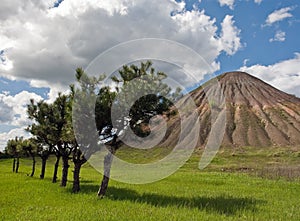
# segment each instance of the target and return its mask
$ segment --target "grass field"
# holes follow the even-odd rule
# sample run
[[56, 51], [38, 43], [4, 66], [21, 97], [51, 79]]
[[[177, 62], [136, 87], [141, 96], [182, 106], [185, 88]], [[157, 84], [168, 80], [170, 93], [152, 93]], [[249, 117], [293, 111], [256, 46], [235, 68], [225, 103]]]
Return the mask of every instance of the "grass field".
[[[31, 167], [31, 160], [22, 160], [20, 166], [20, 174], [11, 173], [11, 166], [12, 160], [0, 160], [0, 220], [165, 220], [300, 220], [300, 181], [296, 178], [292, 181], [288, 181], [284, 178], [268, 179], [258, 177], [253, 174], [238, 173], [239, 168], [254, 168], [259, 166], [278, 165], [299, 165], [299, 157], [296, 151], [286, 151], [279, 149], [271, 154], [266, 150], [246, 154], [242, 151], [221, 151], [208, 168], [203, 171], [197, 169], [199, 154], [195, 154], [189, 162], [173, 175], [163, 180], [151, 184], [139, 185], [127, 184], [111, 181], [106, 198], [98, 199], [96, 195], [102, 175], [87, 164], [83, 166], [81, 177], [82, 191], [78, 194], [71, 194], [72, 168], [69, 172], [69, 182], [67, 188], [60, 188], [58, 184], [51, 184], [51, 177], [54, 163], [49, 162], [47, 167], [45, 180], [40, 180], [38, 176], [40, 171], [40, 163], [38, 163], [35, 177], [28, 177]], [[120, 155], [128, 156], [128, 154], [120, 152]], [[225, 171], [235, 171], [234, 173]]]

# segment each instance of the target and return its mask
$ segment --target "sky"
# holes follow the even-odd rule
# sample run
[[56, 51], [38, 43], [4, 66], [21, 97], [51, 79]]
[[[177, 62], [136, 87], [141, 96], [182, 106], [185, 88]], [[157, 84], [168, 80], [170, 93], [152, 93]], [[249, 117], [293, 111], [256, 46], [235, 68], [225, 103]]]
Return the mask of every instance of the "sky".
[[[190, 70], [194, 75], [193, 79], [185, 78], [176, 73], [173, 77], [188, 88], [192, 88], [211, 77], [230, 71], [244, 71], [257, 77], [283, 91], [300, 97], [300, 4], [299, 0], [187, 0], [183, 1], [171, 0], [101, 0], [29, 0], [25, 1], [15, 0], [1, 0], [0, 15], [0, 150], [4, 148], [7, 140], [19, 136], [29, 136], [23, 129], [31, 122], [27, 119], [26, 106], [30, 99], [52, 101], [59, 91], [66, 91], [70, 83], [74, 82], [74, 74], [77, 67], [85, 68], [100, 54], [117, 45], [138, 39], [148, 38], [169, 40], [190, 48], [201, 56], [211, 67], [200, 70]], [[147, 47], [147, 51], [155, 51], [165, 57], [171, 56], [163, 47]], [[181, 56], [182, 64], [186, 63], [188, 59]], [[128, 54], [134, 53], [127, 50]]]

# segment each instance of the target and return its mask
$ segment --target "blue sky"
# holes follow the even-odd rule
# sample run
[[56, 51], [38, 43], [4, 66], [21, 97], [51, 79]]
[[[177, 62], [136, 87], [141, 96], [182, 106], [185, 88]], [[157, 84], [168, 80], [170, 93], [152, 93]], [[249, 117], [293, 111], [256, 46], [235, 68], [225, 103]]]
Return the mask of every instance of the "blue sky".
[[32, 92], [39, 95], [45, 99], [48, 99], [48, 94], [50, 90], [50, 88], [44, 87], [32, 87], [27, 81], [19, 80], [12, 80], [2, 77], [0, 77], [0, 83], [1, 93], [8, 93], [13, 96], [14, 96], [25, 90], [25, 91]]
[[[194, 50], [211, 66], [210, 70], [190, 70], [195, 73], [193, 80], [188, 78], [184, 79], [177, 73], [173, 77], [188, 88], [192, 88], [196, 81], [201, 82], [209, 76], [213, 76], [229, 71], [240, 70], [245, 71], [288, 93], [294, 94], [300, 97], [300, 42], [299, 37], [300, 31], [300, 0], [188, 0], [184, 1], [166, 0], [155, 0], [150, 2], [145, 0], [105, 0], [101, 1], [83, 0], [56, 0], [34, 1], [2, 0], [0, 12], [0, 128], [0, 151], [4, 147], [6, 140], [17, 135], [27, 136], [23, 129], [29, 122], [26, 116], [26, 105], [30, 98], [38, 99], [53, 100], [58, 91], [65, 91], [74, 80], [74, 70], [78, 67], [87, 67], [94, 58], [106, 50], [120, 43], [141, 38], [154, 38], [165, 39], [180, 43]], [[187, 62], [182, 58], [182, 63]]]
[[[207, 14], [214, 16], [217, 20], [221, 21], [226, 14], [230, 14], [234, 15], [236, 26], [241, 29], [241, 40], [244, 46], [244, 47], [233, 56], [229, 57], [223, 53], [219, 58], [221, 65], [220, 73], [227, 71], [238, 69], [242, 66], [244, 61], [249, 58], [247, 65], [263, 64], [264, 65], [271, 65], [279, 61], [293, 58], [295, 52], [299, 52], [300, 47], [300, 43], [298, 35], [300, 28], [300, 9], [299, 1], [294, 0], [278, 1], [263, 1], [258, 5], [251, 1], [236, 1], [233, 11], [228, 7], [218, 7], [219, 3], [217, 1], [207, 0], [203, 0], [201, 4], [205, 9]], [[268, 15], [277, 10], [288, 7], [294, 8], [290, 12], [293, 16], [274, 23], [274, 24], [268, 26], [264, 26]], [[276, 41], [270, 42], [270, 39], [274, 37], [277, 31], [281, 31], [286, 33], [286, 39], [283, 41]]]

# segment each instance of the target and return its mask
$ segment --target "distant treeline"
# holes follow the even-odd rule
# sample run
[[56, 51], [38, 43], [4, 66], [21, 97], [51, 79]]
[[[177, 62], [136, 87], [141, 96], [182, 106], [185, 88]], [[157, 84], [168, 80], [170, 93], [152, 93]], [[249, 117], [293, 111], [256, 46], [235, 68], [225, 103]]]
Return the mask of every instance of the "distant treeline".
[[12, 158], [12, 156], [8, 155], [10, 154], [4, 153], [0, 151], [0, 159], [5, 159]]

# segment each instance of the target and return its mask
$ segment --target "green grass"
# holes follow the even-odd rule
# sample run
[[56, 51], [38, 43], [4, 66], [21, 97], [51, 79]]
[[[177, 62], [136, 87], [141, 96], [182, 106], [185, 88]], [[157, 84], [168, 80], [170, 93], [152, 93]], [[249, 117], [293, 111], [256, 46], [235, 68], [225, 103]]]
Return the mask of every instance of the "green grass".
[[[250, 167], [256, 164], [250, 160], [261, 161], [267, 157], [271, 163], [276, 157], [285, 164], [288, 158], [290, 164], [297, 164], [299, 158], [297, 154], [285, 152], [284, 150], [278, 150], [279, 155], [271, 156], [268, 149], [261, 152], [250, 151], [248, 155], [243, 152], [221, 151], [208, 168], [203, 171], [197, 169], [200, 153], [194, 154], [190, 161], [177, 172], [168, 178], [151, 184], [139, 185], [125, 184], [111, 180], [106, 198], [98, 199], [96, 195], [102, 175], [86, 164], [82, 167], [81, 182], [82, 191], [78, 194], [71, 194], [72, 168], [72, 162], [69, 172], [69, 182], [66, 188], [59, 187], [59, 183], [51, 184], [51, 177], [53, 170], [53, 162], [48, 162], [45, 180], [40, 180], [38, 176], [40, 171], [40, 162], [38, 162], [35, 177], [28, 177], [32, 163], [28, 160], [21, 160], [19, 175], [11, 172], [11, 160], [0, 160], [0, 220], [141, 220], [267, 220], [300, 220], [300, 185], [298, 181], [289, 182], [283, 179], [271, 180], [261, 178], [242, 173], [217, 172], [222, 168], [237, 168], [250, 162]], [[119, 156], [129, 156], [124, 153], [120, 152]]]

